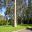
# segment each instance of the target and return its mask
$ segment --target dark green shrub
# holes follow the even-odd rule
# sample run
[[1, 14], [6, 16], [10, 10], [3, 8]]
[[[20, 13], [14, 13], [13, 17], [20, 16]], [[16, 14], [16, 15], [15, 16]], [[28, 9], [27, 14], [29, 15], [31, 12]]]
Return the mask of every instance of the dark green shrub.
[[7, 23], [7, 21], [5, 20], [0, 20], [0, 25], [6, 25]]
[[8, 23], [9, 21], [9, 25], [14, 25], [14, 20], [10, 19], [9, 19]]

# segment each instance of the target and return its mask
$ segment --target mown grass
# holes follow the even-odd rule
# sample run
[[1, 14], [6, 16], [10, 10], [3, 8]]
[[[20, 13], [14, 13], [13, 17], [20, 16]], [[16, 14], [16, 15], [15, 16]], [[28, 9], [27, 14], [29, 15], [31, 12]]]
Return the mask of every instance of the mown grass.
[[24, 29], [25, 26], [21, 27], [23, 26], [18, 25], [17, 27], [7, 26], [0, 26], [0, 32], [9, 32], [17, 30]]
[[17, 30], [23, 29], [28, 27], [28, 26], [32, 27], [31, 23], [30, 25], [26, 25], [22, 24], [24, 25], [17, 25], [17, 27], [7, 26], [0, 26], [0, 32], [11, 32]]

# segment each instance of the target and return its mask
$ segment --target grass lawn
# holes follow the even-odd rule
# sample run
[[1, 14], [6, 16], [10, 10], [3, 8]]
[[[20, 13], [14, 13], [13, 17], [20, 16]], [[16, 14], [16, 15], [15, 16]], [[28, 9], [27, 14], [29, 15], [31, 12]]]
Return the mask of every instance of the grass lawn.
[[[7, 26], [0, 26], [0, 32], [9, 32], [17, 30], [23, 29], [28, 27], [30, 25], [17, 25], [17, 27]], [[32, 25], [30, 26], [31, 28], [32, 26]]]

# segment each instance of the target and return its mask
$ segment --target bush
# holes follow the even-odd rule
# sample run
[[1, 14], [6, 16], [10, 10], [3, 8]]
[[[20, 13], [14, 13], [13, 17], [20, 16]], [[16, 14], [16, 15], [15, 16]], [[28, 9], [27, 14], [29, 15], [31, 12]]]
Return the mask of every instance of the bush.
[[10, 19], [9, 19], [8, 23], [9, 21], [9, 25], [14, 25], [14, 20]]
[[0, 20], [0, 25], [6, 25], [7, 23], [7, 21], [5, 20]]

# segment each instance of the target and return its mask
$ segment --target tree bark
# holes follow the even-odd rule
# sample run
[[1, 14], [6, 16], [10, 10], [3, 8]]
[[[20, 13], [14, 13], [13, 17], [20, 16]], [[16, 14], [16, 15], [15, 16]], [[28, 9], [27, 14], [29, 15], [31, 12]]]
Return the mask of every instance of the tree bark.
[[14, 23], [14, 27], [17, 27], [16, 16], [16, 0], [15, 1], [15, 14], [14, 12], [15, 16]]

